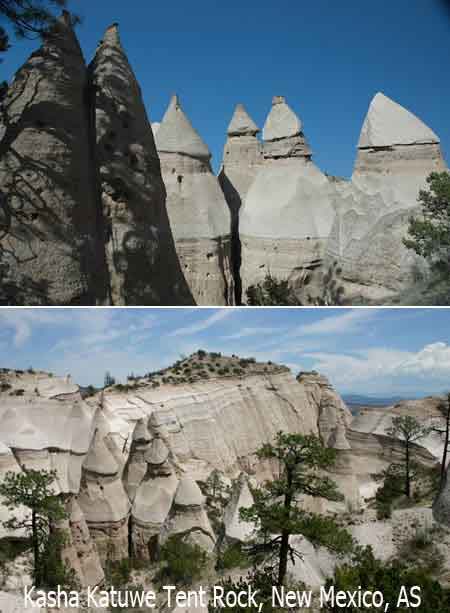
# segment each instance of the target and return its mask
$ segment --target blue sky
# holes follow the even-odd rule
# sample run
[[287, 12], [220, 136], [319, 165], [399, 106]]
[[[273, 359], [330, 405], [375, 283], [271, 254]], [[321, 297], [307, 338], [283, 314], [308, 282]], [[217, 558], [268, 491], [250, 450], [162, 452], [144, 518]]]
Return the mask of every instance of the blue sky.
[[[444, 153], [450, 157], [450, 115], [448, 111], [450, 88], [448, 69], [450, 54], [450, 9], [448, 0], [379, 0], [375, 2], [320, 0], [312, 2], [288, 0], [206, 0], [161, 2], [110, 0], [72, 1], [71, 6], [85, 18], [79, 34], [86, 58], [90, 60], [105, 28], [112, 22], [119, 22], [124, 45], [140, 82], [151, 121], [160, 119], [173, 92], [179, 93], [186, 112], [212, 150], [216, 170], [221, 159], [226, 129], [236, 103], [242, 101], [261, 128], [274, 95], [284, 95], [301, 118], [316, 161], [324, 171], [345, 177], [351, 174], [359, 134], [371, 97], [380, 90], [418, 115], [441, 137]], [[9, 78], [36, 44], [18, 43], [7, 55], [1, 67], [2, 76]]]
[[79, 384], [102, 384], [105, 371], [109, 370], [118, 379], [124, 380], [129, 373], [140, 374], [172, 364], [182, 354], [187, 355], [200, 348], [286, 364], [294, 371], [316, 369], [326, 375], [341, 393], [357, 393], [382, 396], [396, 394], [408, 397], [450, 390], [450, 309], [250, 309], [132, 309], [34, 309], [0, 309], [0, 367], [48, 370], [60, 375], [71, 374]]

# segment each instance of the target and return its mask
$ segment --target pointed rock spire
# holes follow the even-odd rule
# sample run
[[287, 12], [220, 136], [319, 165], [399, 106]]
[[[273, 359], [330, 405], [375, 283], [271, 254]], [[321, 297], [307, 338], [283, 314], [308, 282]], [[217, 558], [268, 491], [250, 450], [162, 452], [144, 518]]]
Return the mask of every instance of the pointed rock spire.
[[86, 109], [87, 72], [83, 56], [68, 14], [64, 13], [54, 24], [40, 49], [34, 52], [17, 73], [5, 99], [2, 133], [2, 152], [0, 160], [0, 192], [5, 199], [10, 217], [9, 232], [2, 233], [0, 249], [7, 272], [0, 280], [5, 289], [0, 288], [0, 301], [7, 300], [7, 304], [41, 305], [102, 304], [107, 300], [107, 277], [96, 206], [95, 165], [90, 146], [88, 113]]
[[196, 304], [201, 305], [225, 305], [234, 303], [234, 292], [230, 258], [230, 217], [227, 205], [217, 178], [212, 173], [210, 162], [211, 155], [208, 148], [191, 124], [182, 109], [177, 95], [172, 98], [155, 137], [156, 142], [161, 161], [161, 167], [167, 195], [167, 208], [177, 252], [184, 275]]
[[263, 137], [264, 141], [269, 141], [292, 137], [301, 134], [302, 130], [302, 122], [286, 102], [284, 97], [280, 96], [274, 96], [272, 103], [272, 108], [266, 120], [263, 130]]
[[227, 130], [228, 136], [238, 136], [249, 135], [256, 136], [260, 131], [258, 127], [248, 114], [242, 103], [237, 104], [232, 118]]
[[105, 225], [107, 263], [111, 282], [112, 303], [116, 305], [169, 305], [192, 304], [193, 300], [181, 271], [173, 242], [165, 204], [165, 191], [151, 127], [142, 98], [140, 87], [120, 42], [117, 23], [107, 30], [90, 67], [90, 73], [95, 93], [94, 105], [95, 109], [97, 156], [100, 173], [101, 195]]
[[156, 143], [159, 152], [168, 153], [177, 153], [187, 155], [197, 159], [209, 160], [211, 157], [210, 151], [199, 134], [193, 127], [183, 110], [180, 103], [179, 97], [175, 94], [172, 98], [156, 134]]
[[424, 144], [439, 144], [439, 138], [429, 127], [413, 114], [379, 91], [372, 100], [360, 134], [358, 148], [372, 148], [399, 145]]
[[118, 23], [113, 23], [106, 30], [102, 40], [101, 44], [113, 46], [117, 46], [121, 47]]

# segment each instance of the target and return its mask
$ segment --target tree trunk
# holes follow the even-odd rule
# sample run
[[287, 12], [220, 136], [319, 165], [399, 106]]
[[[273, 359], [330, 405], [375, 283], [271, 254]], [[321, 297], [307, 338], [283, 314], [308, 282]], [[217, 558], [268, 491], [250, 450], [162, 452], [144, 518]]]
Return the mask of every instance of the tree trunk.
[[406, 480], [405, 493], [408, 499], [411, 497], [411, 489], [410, 468], [410, 445], [408, 440], [406, 443]]
[[38, 529], [37, 522], [37, 518], [36, 511], [32, 509], [32, 547], [33, 551], [34, 573], [34, 581], [36, 586], [39, 587], [40, 583], [41, 583], [40, 578], [39, 550]]
[[[280, 587], [283, 585], [287, 570], [290, 530], [288, 529], [284, 529], [281, 534], [278, 575], [277, 586]], [[289, 467], [286, 471], [287, 481], [287, 488], [284, 500], [284, 507], [286, 511], [287, 520], [289, 518], [293, 495], [292, 491], [293, 473], [293, 469]]]
[[446, 472], [447, 458], [449, 449], [450, 437], [450, 395], [447, 400], [446, 430], [445, 433], [445, 440], [443, 453], [441, 465], [440, 484], [440, 491], [442, 491], [444, 487], [446, 480]]

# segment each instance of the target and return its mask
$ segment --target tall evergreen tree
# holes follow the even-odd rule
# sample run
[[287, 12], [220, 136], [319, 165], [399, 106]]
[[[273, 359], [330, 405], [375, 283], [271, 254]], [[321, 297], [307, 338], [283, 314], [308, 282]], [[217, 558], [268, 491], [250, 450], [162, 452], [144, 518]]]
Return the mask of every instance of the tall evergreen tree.
[[335, 461], [336, 451], [325, 447], [316, 435], [288, 434], [279, 432], [273, 444], [265, 444], [256, 453], [261, 460], [268, 460], [278, 465], [279, 477], [267, 482], [254, 492], [254, 504], [248, 509], [240, 509], [241, 518], [246, 521], [254, 522], [257, 528], [256, 540], [249, 554], [257, 556], [262, 554], [276, 559], [276, 582], [278, 586], [283, 585], [286, 575], [289, 558], [293, 561], [302, 555], [292, 546], [290, 536], [295, 535], [303, 535], [316, 545], [321, 545], [338, 553], [350, 552], [354, 543], [348, 532], [338, 527], [332, 518], [305, 510], [299, 503], [299, 496], [319, 497], [332, 501], [338, 501], [343, 499], [334, 482], [322, 473], [332, 467]]

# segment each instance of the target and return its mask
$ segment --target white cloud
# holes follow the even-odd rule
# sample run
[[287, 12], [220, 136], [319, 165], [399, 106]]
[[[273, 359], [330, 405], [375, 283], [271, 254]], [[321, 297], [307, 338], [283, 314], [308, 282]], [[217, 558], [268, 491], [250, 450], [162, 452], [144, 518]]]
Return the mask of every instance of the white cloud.
[[292, 335], [303, 336], [309, 336], [331, 334], [342, 334], [354, 331], [371, 319], [375, 317], [377, 313], [377, 309], [355, 309], [324, 318], [309, 324], [302, 325], [296, 330], [292, 332]]
[[215, 324], [229, 317], [233, 313], [233, 309], [221, 309], [209, 316], [188, 326], [182, 327], [175, 330], [170, 333], [169, 336], [178, 336], [191, 335], [196, 333], [201, 332], [209, 328]]
[[399, 391], [406, 388], [413, 392], [422, 389], [437, 393], [450, 383], [450, 346], [445, 343], [439, 342], [425, 346], [417, 352], [404, 351], [386, 348], [376, 348], [345, 354], [313, 352], [304, 355], [313, 360], [313, 367], [328, 376], [335, 385], [342, 389], [376, 394]]
[[[255, 336], [259, 336], [264, 337], [267, 335], [275, 333], [280, 333], [285, 329], [281, 328], [271, 328], [262, 326], [260, 327], [245, 327], [241, 328], [238, 332], [220, 337], [224, 340], [233, 340], [237, 339], [250, 337]], [[273, 343], [274, 339], [271, 339]]]

